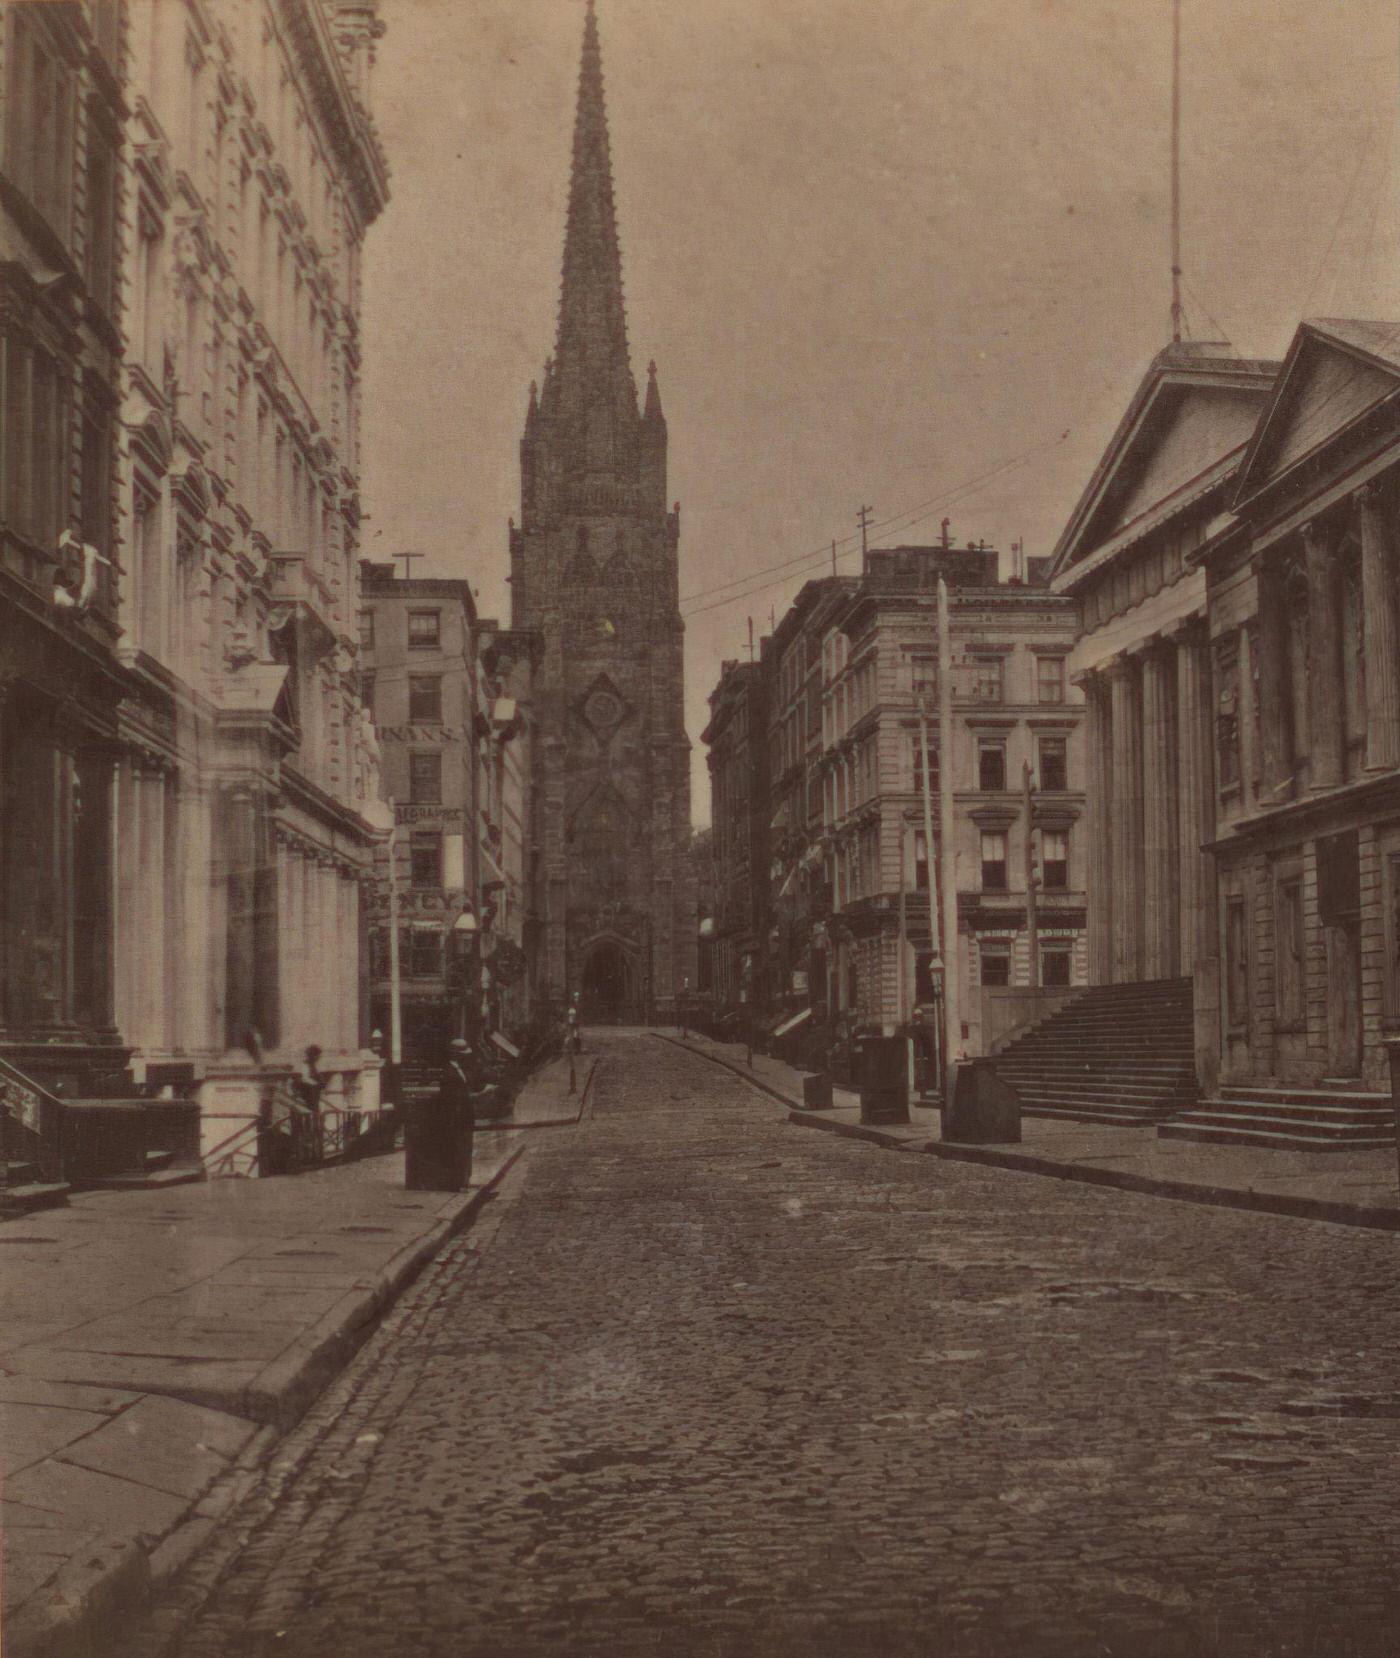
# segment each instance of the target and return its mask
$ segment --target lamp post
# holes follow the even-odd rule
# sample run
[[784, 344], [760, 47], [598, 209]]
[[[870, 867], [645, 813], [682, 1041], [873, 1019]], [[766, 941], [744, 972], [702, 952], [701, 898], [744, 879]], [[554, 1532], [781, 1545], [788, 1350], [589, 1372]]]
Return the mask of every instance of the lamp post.
[[453, 922], [449, 932], [449, 949], [457, 983], [460, 989], [460, 1003], [454, 1023], [458, 1035], [470, 1042], [472, 1035], [469, 1008], [475, 974], [473, 970], [481, 928], [474, 911], [468, 903]]

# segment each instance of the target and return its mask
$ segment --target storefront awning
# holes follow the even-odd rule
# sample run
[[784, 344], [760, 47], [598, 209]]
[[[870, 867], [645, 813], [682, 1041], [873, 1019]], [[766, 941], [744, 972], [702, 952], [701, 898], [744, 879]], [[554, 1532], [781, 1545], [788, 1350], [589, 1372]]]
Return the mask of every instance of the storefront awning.
[[784, 1021], [772, 1033], [775, 1037], [787, 1034], [798, 1026], [804, 1021], [810, 1018], [812, 1010], [808, 1007], [801, 1010]]

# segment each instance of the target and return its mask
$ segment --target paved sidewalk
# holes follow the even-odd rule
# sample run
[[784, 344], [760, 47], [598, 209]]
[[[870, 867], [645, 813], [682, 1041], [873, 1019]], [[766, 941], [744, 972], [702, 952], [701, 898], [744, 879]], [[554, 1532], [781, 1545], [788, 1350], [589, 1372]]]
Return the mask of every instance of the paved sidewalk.
[[[1020, 1146], [974, 1146], [942, 1142], [939, 1112], [912, 1106], [910, 1124], [878, 1128], [861, 1124], [858, 1098], [852, 1091], [835, 1089], [833, 1110], [816, 1112], [803, 1109], [801, 1072], [777, 1060], [756, 1054], [750, 1071], [743, 1045], [725, 1044], [691, 1034], [684, 1044], [747, 1077], [789, 1109], [789, 1120], [796, 1124], [941, 1157], [1192, 1201], [1389, 1230], [1400, 1230], [1400, 1185], [1395, 1154], [1389, 1151], [1311, 1153], [1161, 1139], [1149, 1128], [1114, 1128], [1026, 1116]], [[679, 1040], [675, 1032], [661, 1032], [669, 1040]]]
[[568, 1095], [568, 1065], [551, 1063], [524, 1087], [509, 1121], [477, 1132], [471, 1190], [460, 1195], [406, 1192], [402, 1152], [281, 1180], [218, 1180], [159, 1192], [93, 1192], [76, 1195], [66, 1207], [17, 1217], [0, 1226], [0, 1528], [5, 1651], [20, 1654], [82, 1650], [83, 1633], [114, 1611], [140, 1602], [152, 1584], [197, 1549], [287, 1427], [296, 1421], [425, 1261], [462, 1227], [527, 1146], [522, 1128], [578, 1120], [594, 1060], [577, 1066], [577, 1093]]

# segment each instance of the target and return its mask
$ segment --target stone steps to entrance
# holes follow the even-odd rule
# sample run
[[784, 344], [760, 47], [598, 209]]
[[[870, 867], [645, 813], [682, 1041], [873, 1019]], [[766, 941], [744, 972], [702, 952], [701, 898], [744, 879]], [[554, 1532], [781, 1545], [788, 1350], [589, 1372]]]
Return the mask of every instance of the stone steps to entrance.
[[995, 1060], [998, 1073], [1017, 1089], [1024, 1114], [1119, 1126], [1147, 1126], [1171, 1115], [1196, 1098], [1191, 988], [1188, 980], [1091, 988], [1011, 1043]]
[[68, 1183], [43, 1181], [33, 1165], [25, 1163], [10, 1163], [6, 1166], [4, 1187], [0, 1187], [0, 1216], [21, 1214], [64, 1205], [71, 1191]]
[[198, 1183], [205, 1179], [205, 1172], [201, 1164], [176, 1163], [173, 1152], [167, 1150], [156, 1150], [145, 1153], [145, 1168], [117, 1173], [99, 1178], [93, 1183], [97, 1188], [108, 1190], [156, 1190], [187, 1184]]
[[1394, 1149], [1394, 1136], [1317, 1137], [1298, 1132], [1296, 1127], [1258, 1125], [1245, 1118], [1228, 1125], [1194, 1122], [1188, 1119], [1157, 1123], [1158, 1137], [1207, 1143], [1248, 1145], [1315, 1152]]
[[1022, 1115], [1108, 1126], [1151, 1128], [1158, 1125], [1162, 1119], [1156, 1111], [1098, 1104], [1077, 1105], [1041, 1101], [1023, 1096], [1021, 1100]]
[[1253, 1088], [1226, 1084], [1216, 1096], [1158, 1126], [1158, 1134], [1164, 1138], [1247, 1144], [1313, 1151], [1379, 1149], [1395, 1145], [1391, 1100], [1386, 1095], [1359, 1090], [1297, 1087]]

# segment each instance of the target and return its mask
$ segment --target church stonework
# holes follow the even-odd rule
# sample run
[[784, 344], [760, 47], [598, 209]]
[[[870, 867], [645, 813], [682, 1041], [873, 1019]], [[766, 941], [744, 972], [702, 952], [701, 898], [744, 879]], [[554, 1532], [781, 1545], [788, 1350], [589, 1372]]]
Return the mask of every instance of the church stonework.
[[639, 1022], [666, 1014], [695, 975], [695, 893], [690, 856], [690, 749], [683, 714], [683, 634], [678, 591], [679, 510], [667, 508], [667, 432], [653, 363], [641, 409], [630, 364], [597, 24], [591, 0], [585, 22], [556, 346], [540, 386], [532, 385], [521, 451], [521, 524], [511, 526], [512, 625], [539, 632], [545, 647], [534, 695], [533, 890], [540, 990], [558, 1003], [578, 993], [585, 1019]]

